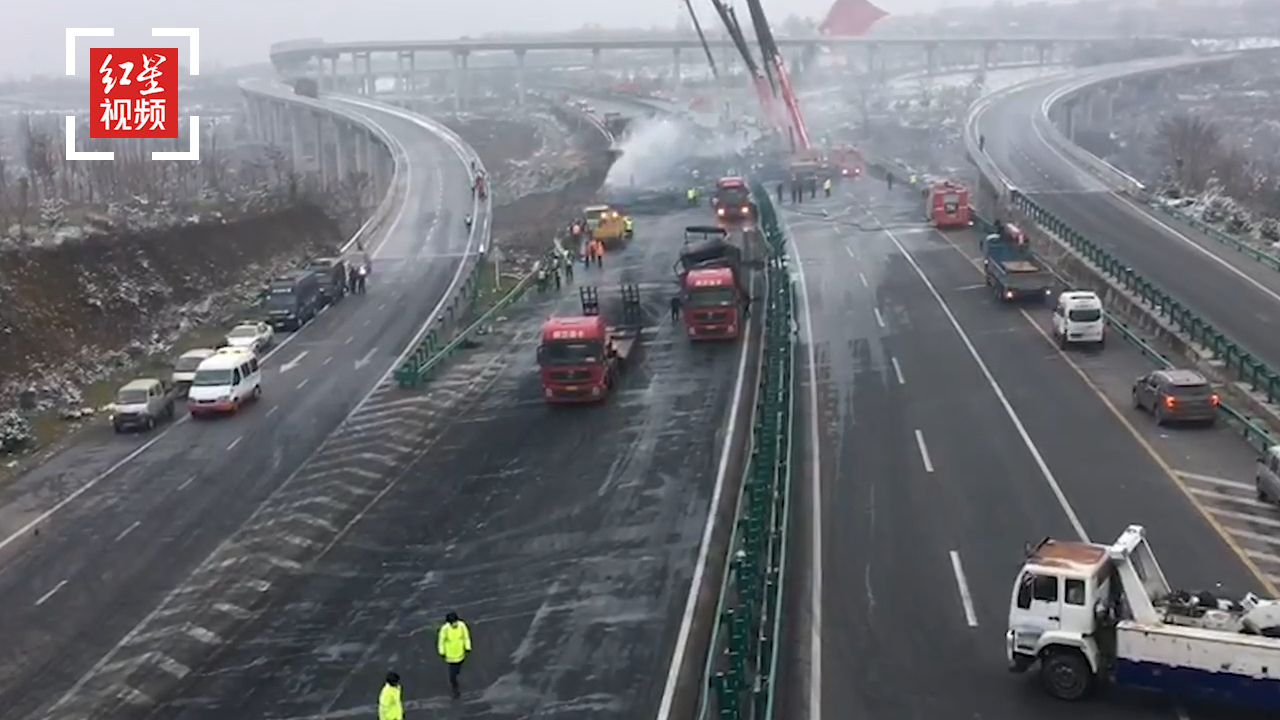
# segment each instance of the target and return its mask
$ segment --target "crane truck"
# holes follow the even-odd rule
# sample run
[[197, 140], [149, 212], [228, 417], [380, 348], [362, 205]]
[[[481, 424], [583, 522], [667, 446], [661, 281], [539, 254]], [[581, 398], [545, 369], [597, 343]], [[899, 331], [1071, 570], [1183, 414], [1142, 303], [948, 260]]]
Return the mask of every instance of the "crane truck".
[[1053, 277], [1039, 262], [1032, 252], [1024, 231], [1012, 223], [1002, 223], [997, 221], [994, 233], [987, 235], [982, 242], [984, 275], [986, 284], [993, 289], [996, 299], [1003, 302], [1021, 299], [1038, 299], [1043, 301], [1053, 292]]
[[638, 284], [624, 284], [621, 288], [621, 323], [609, 326], [601, 314], [598, 287], [586, 286], [579, 288], [582, 313], [576, 316], [553, 316], [544, 322], [537, 354], [541, 384], [545, 402], [553, 404], [601, 402], [613, 391], [641, 337], [642, 311]]
[[681, 285], [682, 315], [688, 337], [692, 340], [734, 340], [741, 335], [748, 294], [743, 273], [742, 250], [728, 241], [729, 233], [723, 228], [715, 226], [690, 226], [685, 229], [685, 244], [677, 264], [677, 274]]
[[1250, 593], [1235, 601], [1205, 592], [1189, 592], [1170, 588], [1140, 525], [1130, 525], [1112, 545], [1046, 539], [1029, 549], [1011, 593], [1005, 651], [1010, 672], [1021, 673], [1038, 666], [1039, 683], [1050, 696], [1067, 701], [1083, 700], [1104, 685], [1135, 688], [1220, 704], [1280, 710], [1280, 602]]

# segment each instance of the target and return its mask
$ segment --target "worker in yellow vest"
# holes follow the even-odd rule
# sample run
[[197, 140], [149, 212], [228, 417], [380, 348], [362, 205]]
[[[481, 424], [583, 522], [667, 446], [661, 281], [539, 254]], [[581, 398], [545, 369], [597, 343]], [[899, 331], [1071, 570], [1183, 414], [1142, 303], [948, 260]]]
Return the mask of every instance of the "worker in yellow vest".
[[380, 693], [378, 707], [378, 720], [403, 720], [403, 710], [401, 699], [400, 677], [395, 671], [387, 673], [384, 685]]
[[438, 630], [438, 653], [448, 666], [448, 672], [452, 695], [455, 699], [461, 696], [459, 681], [460, 672], [467, 655], [472, 649], [471, 637], [467, 626], [455, 612], [448, 612], [445, 623]]

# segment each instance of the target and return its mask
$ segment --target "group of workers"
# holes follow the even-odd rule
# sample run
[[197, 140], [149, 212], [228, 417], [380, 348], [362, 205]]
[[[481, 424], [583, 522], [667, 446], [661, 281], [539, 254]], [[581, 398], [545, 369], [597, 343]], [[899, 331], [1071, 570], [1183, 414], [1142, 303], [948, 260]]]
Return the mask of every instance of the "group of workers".
[[[452, 698], [457, 699], [461, 698], [460, 675], [464, 662], [472, 650], [472, 640], [468, 625], [454, 612], [448, 612], [444, 624], [437, 630], [437, 652], [448, 668], [448, 676]], [[387, 673], [378, 699], [378, 720], [403, 720], [404, 714], [402, 695], [402, 677], [394, 670]]]
[[[816, 176], [804, 178], [797, 176], [793, 176], [788, 183], [779, 182], [776, 187], [776, 193], [779, 204], [784, 201], [784, 189], [789, 185], [791, 202], [795, 204], [803, 203], [805, 192], [808, 191], [810, 199], [815, 199], [817, 194], [819, 184]], [[833, 180], [828, 177], [822, 180], [821, 187], [826, 197], [831, 197], [833, 189]]]

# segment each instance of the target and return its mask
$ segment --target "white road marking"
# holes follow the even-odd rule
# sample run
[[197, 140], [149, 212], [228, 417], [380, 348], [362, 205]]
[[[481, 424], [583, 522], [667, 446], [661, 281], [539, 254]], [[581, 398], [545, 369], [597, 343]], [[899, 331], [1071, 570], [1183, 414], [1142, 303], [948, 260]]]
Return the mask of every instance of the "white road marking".
[[196, 476], [193, 475], [186, 480], [176, 488], [179, 492], [190, 485], [196, 480]]
[[332, 362], [333, 356], [328, 356], [330, 357], [326, 357], [322, 364], [326, 366]]
[[386, 302], [379, 305], [378, 310], [380, 311], [384, 310], [387, 306]]
[[264, 416], [268, 417], [278, 411], [279, 407], [278, 405], [273, 405], [267, 412]]
[[280, 366], [279, 372], [284, 373], [296, 368], [309, 353], [309, 351], [302, 351], [290, 361]]
[[[1214, 502], [1227, 502], [1234, 503], [1258, 509], [1268, 510], [1272, 509], [1272, 505], [1257, 500], [1253, 497], [1243, 497], [1239, 496], [1198, 487], [1187, 487], [1187, 490], [1194, 495], [1204, 498]], [[1254, 488], [1250, 488], [1251, 493]]]
[[970, 627], [978, 627], [978, 622], [972, 597], [962, 565], [959, 551], [952, 550], [950, 554], [951, 563], [967, 622]]
[[[657, 715], [658, 720], [671, 720], [678, 681], [683, 669], [693, 628], [694, 618], [711, 548], [711, 543], [716, 527], [716, 515], [726, 483], [731, 457], [733, 430], [737, 424], [742, 405], [749, 348], [751, 339], [751, 325], [748, 324], [741, 343], [738, 373], [727, 423], [729, 430], [725, 434], [717, 469], [716, 479], [701, 540], [698, 554], [662, 695]], [[402, 360], [398, 360], [392, 367], [398, 366]]]
[[300, 390], [309, 382], [309, 378], [303, 378], [296, 386], [296, 390]]
[[34, 602], [35, 606], [41, 606], [51, 598], [69, 582], [64, 579], [58, 583], [50, 590]]
[[809, 606], [810, 618], [809, 637], [808, 720], [821, 720], [822, 658], [823, 617], [822, 613], [823, 583], [823, 532], [822, 481], [821, 470], [819, 408], [815, 340], [807, 283], [802, 260], [793, 243], [788, 243], [788, 252], [793, 259], [800, 291], [798, 299], [802, 320], [802, 327], [806, 349], [809, 413], [810, 508], [809, 513], [811, 532]]
[[1217, 477], [1187, 472], [1181, 471], [1175, 471], [1175, 474], [1184, 479], [1246, 490], [1253, 493], [1256, 489], [1254, 483], [1245, 482]]
[[372, 321], [371, 317], [370, 319], [366, 319], [363, 324], [363, 326], [367, 326], [366, 327], [370, 325]]
[[913, 256], [890, 229], [885, 228], [884, 232], [906, 259], [941, 309], [998, 400], [1056, 499], [1078, 537], [1081, 541], [1090, 542], [1089, 537], [1078, 516], [1066, 497], [1061, 487], [1007, 396], [949, 306]]
[[901, 385], [905, 385], [905, 379], [897, 357], [891, 357], [891, 363], [893, 367], [897, 381]]
[[377, 347], [370, 349], [366, 354], [354, 362], [354, 370], [359, 370], [366, 366], [371, 362], [373, 357], [377, 351]]
[[878, 326], [882, 329], [886, 327], [885, 321], [878, 307], [873, 307], [874, 315]]
[[135, 529], [141, 525], [141, 521], [136, 521], [133, 523], [120, 533], [116, 537], [114, 541], [117, 542], [123, 539], [131, 533]]
[[344, 341], [343, 345], [348, 345], [352, 343], [354, 339], [354, 336], [350, 336]]
[[863, 273], [859, 272], [859, 279], [861, 283], [864, 288], [869, 288], [869, 283], [867, 279]]
[[856, 258], [856, 254], [851, 247], [847, 246], [843, 246], [850, 258]]
[[921, 430], [917, 429], [914, 432], [919, 452], [925, 469], [927, 473], [934, 473], [934, 469], [924, 436]]
[[239, 436], [229, 443], [226, 448], [227, 451], [231, 451], [240, 443], [244, 436]]

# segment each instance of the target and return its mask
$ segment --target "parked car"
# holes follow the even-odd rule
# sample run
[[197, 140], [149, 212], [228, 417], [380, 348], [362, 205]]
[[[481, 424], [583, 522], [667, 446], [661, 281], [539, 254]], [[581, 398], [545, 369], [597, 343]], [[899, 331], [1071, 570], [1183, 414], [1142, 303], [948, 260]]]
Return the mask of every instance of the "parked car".
[[162, 421], [174, 418], [177, 393], [176, 387], [172, 383], [153, 378], [140, 378], [131, 381], [118, 390], [115, 399], [110, 408], [110, 418], [114, 430], [118, 433], [131, 429], [151, 430]]
[[1203, 422], [1211, 425], [1216, 421], [1219, 402], [1219, 397], [1208, 380], [1200, 372], [1184, 369], [1161, 369], [1147, 373], [1136, 380], [1131, 391], [1134, 407], [1152, 414], [1159, 426], [1170, 422]]
[[197, 348], [186, 351], [175, 361], [172, 374], [172, 381], [180, 393], [184, 393], [190, 386], [194, 378], [196, 370], [203, 360], [214, 355], [216, 351], [210, 348]]
[[248, 348], [256, 354], [259, 354], [271, 345], [274, 335], [271, 325], [264, 322], [253, 322], [238, 324], [226, 335], [225, 346], [243, 348]]

